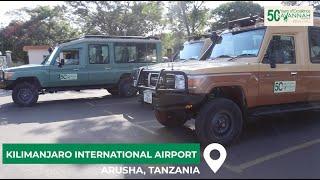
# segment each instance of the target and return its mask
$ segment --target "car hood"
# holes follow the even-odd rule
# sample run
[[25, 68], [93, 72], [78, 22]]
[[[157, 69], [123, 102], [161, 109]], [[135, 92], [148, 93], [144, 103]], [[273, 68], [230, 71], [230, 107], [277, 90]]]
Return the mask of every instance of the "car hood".
[[256, 58], [245, 58], [239, 59], [235, 61], [228, 61], [228, 58], [224, 59], [218, 60], [209, 61], [211, 60], [205, 61], [191, 61], [167, 63], [162, 63], [146, 67], [144, 67], [145, 70], [154, 71], [159, 71], [163, 69], [170, 71], [172, 70], [175, 71], [182, 71], [188, 74], [201, 74], [212, 73], [235, 72], [239, 72], [244, 69], [242, 68], [252, 67], [256, 67], [254, 66], [259, 64], [258, 63]]
[[26, 71], [39, 70], [43, 68], [44, 66], [45, 65], [33, 64], [29, 64], [27, 65], [23, 65], [15, 67], [12, 67], [4, 69], [4, 71], [8, 71], [12, 72], [19, 71]]

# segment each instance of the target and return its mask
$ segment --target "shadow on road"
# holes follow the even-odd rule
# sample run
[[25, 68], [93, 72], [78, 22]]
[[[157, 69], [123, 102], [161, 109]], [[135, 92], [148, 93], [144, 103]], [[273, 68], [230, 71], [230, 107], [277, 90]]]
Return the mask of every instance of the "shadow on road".
[[[107, 96], [99, 97], [87, 98], [69, 99], [59, 100], [43, 101], [36, 104], [32, 107], [20, 107], [12, 103], [3, 104], [0, 109], [0, 122], [5, 121], [9, 124], [34, 123], [47, 123], [60, 121], [71, 120], [83, 119], [92, 117], [105, 116], [109, 114], [104, 110], [108, 110], [108, 103], [120, 102], [124, 99], [115, 97], [108, 95]], [[105, 103], [106, 107], [101, 106], [96, 108], [89, 105], [93, 103]], [[134, 98], [128, 98], [127, 101], [134, 101]]]

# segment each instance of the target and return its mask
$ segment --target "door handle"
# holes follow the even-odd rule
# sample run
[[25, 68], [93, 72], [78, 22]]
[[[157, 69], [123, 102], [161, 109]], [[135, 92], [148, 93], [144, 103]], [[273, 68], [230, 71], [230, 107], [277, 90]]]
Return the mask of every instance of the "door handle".
[[293, 76], [297, 75], [297, 72], [291, 72], [292, 77]]
[[113, 68], [107, 67], [106, 66], [105, 70], [111, 70]]
[[79, 71], [79, 69], [72, 69], [75, 71]]

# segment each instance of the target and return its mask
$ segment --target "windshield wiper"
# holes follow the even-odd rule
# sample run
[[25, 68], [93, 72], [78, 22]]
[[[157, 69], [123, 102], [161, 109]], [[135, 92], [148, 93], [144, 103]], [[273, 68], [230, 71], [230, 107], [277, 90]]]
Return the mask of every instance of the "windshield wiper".
[[195, 58], [189, 58], [187, 59], [180, 59], [179, 62], [185, 62], [191, 60], [199, 60]]
[[231, 58], [231, 56], [227, 55], [220, 55], [214, 58], [210, 58], [207, 60], [214, 60], [218, 58]]
[[252, 57], [257, 56], [255, 54], [245, 53], [241, 54], [240, 54], [236, 56], [229, 59], [228, 61], [231, 61], [236, 59], [240, 57]]

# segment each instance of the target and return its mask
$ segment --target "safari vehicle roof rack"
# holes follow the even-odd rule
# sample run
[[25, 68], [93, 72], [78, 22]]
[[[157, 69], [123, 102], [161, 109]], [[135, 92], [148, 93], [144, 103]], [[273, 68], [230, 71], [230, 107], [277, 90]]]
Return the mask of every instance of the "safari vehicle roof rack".
[[228, 21], [228, 29], [232, 29], [236, 27], [243, 27], [250, 26], [254, 25], [259, 22], [262, 22], [264, 19], [263, 15], [251, 15], [248, 17], [246, 17], [230, 21]]
[[60, 40], [55, 41], [59, 44], [69, 42], [74, 40], [78, 40], [80, 38], [70, 38], [72, 39]]
[[154, 36], [145, 36], [147, 37], [141, 36], [116, 36], [100, 35], [86, 35], [76, 38], [69, 39], [65, 40], [60, 40], [56, 41], [60, 44], [61, 43], [65, 43], [75, 40], [86, 38], [97, 38], [114, 39], [153, 39], [158, 40], [161, 38]]
[[100, 35], [86, 35], [81, 38], [103, 38], [110, 39], [108, 38], [112, 39], [110, 38], [115, 39], [154, 39], [158, 40], [161, 38], [154, 36], [116, 36]]
[[188, 41], [195, 40], [199, 40], [203, 38], [210, 38], [211, 37], [211, 33], [207, 33], [205, 34], [200, 34], [189, 36], [188, 37]]

